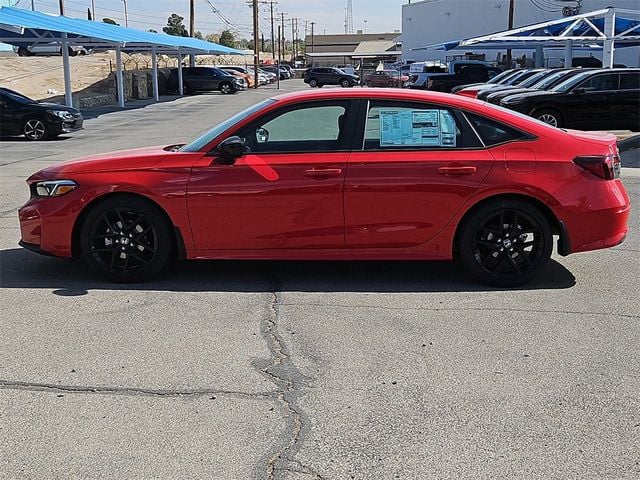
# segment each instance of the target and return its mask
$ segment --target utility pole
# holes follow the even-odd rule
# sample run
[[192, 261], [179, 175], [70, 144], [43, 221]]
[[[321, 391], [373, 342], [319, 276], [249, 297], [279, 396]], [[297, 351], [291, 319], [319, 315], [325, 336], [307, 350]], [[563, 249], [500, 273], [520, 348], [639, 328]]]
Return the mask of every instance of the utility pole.
[[292, 61], [295, 61], [296, 52], [296, 48], [295, 23], [295, 18], [291, 18], [291, 22], [292, 40]]
[[59, 9], [60, 15], [64, 15], [64, 4], [63, 0], [59, 0]]
[[[509, 6], [508, 17], [508, 29], [511, 30], [513, 29], [514, 11], [514, 0], [510, 0]], [[511, 67], [512, 59], [512, 50], [507, 48], [506, 55], [506, 68], [509, 69], [513, 67]]]
[[285, 52], [286, 50], [285, 41], [285, 18], [286, 13], [282, 12], [281, 13], [281, 27], [282, 25], [281, 34], [282, 56], [284, 61]]
[[[311, 22], [311, 51], [313, 54], [314, 50], [314, 26], [316, 22]], [[313, 60], [312, 61], [313, 63]]]
[[94, 21], [98, 21], [96, 20], [95, 7], [95, 0], [92, 0], [91, 5], [92, 3], [92, 16]]
[[[195, 10], [194, 6], [195, 0], [190, 0], [190, 27], [189, 34], [191, 38], [194, 38], [195, 34]], [[191, 54], [190, 57], [190, 63], [192, 67], [196, 67], [196, 63], [195, 54]]]
[[253, 26], [254, 48], [254, 88], [258, 89], [259, 78], [258, 74], [259, 62], [259, 44], [258, 35], [259, 31], [258, 20], [258, 0], [253, 0]]
[[127, 0], [122, 0], [124, 4], [124, 11], [125, 23], [125, 27], [128, 27], [128, 19], [127, 4]]
[[277, 4], [277, 2], [271, 1], [270, 4], [270, 8], [271, 18], [270, 16], [271, 24], [271, 31], [272, 53], [272, 59], [275, 60], [276, 56], [276, 50], [274, 34], [274, 12], [273, 8], [274, 4]]

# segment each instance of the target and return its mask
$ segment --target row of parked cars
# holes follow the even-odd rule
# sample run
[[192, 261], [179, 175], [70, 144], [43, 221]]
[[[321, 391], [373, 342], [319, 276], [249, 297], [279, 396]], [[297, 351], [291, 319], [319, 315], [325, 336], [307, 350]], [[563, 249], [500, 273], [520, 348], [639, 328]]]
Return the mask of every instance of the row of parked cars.
[[592, 68], [573, 68], [551, 69], [534, 68], [508, 70], [497, 75], [487, 82], [457, 86], [451, 92], [482, 100], [525, 114], [554, 126], [588, 130], [627, 129], [640, 132], [640, 68], [616, 68], [612, 69]]

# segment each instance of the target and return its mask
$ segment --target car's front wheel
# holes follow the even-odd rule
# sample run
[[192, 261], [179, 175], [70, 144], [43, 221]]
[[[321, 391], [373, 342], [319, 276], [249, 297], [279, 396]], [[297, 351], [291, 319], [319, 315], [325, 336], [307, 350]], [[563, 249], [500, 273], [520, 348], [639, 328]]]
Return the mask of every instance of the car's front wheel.
[[537, 119], [554, 127], [559, 128], [563, 126], [562, 116], [556, 111], [552, 109], [542, 109], [542, 110], [531, 112], [530, 116], [532, 116]]
[[318, 81], [315, 79], [310, 79], [309, 82], [309, 86], [313, 88], [317, 87], [318, 85]]
[[233, 87], [230, 83], [226, 82], [223, 82], [219, 87], [220, 92], [223, 94], [230, 94], [234, 93], [234, 91]]
[[173, 240], [170, 224], [160, 209], [147, 200], [131, 195], [122, 195], [109, 198], [99, 203], [88, 212], [80, 231], [80, 246], [83, 260], [96, 272], [112, 281], [121, 282], [135, 282], [145, 280], [159, 273], [167, 264], [173, 252]]
[[48, 128], [46, 124], [42, 119], [38, 118], [30, 118], [24, 122], [22, 131], [24, 135], [28, 140], [32, 141], [36, 141], [45, 140], [49, 137], [49, 133]]
[[340, 81], [340, 85], [344, 88], [347, 88], [351, 86], [351, 82], [347, 79], [343, 79]]
[[549, 222], [539, 209], [522, 200], [510, 199], [492, 201], [483, 205], [470, 215], [462, 224], [458, 246], [461, 259], [469, 271], [485, 283], [505, 287], [512, 287], [528, 282], [538, 274], [551, 256], [553, 245], [553, 236]]

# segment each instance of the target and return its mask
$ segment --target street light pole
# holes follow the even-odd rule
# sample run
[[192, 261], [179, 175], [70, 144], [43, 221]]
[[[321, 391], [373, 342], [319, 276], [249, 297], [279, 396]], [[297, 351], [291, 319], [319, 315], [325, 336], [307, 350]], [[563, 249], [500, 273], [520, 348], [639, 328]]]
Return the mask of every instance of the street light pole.
[[92, 3], [92, 17], [94, 21], [98, 21], [96, 20], [95, 9], [95, 0], [92, 0], [91, 5]]
[[253, 26], [254, 48], [254, 80], [255, 84], [254, 86], [257, 90], [259, 81], [258, 67], [259, 69], [259, 42], [258, 37], [259, 33], [258, 18], [258, 0], [253, 0]]

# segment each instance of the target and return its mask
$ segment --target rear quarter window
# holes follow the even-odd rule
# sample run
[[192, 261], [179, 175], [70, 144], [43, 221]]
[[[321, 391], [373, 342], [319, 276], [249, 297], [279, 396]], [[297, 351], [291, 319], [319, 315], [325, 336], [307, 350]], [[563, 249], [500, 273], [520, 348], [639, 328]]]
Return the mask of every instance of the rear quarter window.
[[466, 115], [472, 125], [486, 146], [492, 146], [513, 141], [525, 140], [532, 139], [532, 136], [500, 122], [467, 112]]

